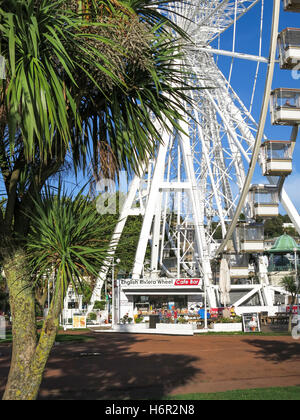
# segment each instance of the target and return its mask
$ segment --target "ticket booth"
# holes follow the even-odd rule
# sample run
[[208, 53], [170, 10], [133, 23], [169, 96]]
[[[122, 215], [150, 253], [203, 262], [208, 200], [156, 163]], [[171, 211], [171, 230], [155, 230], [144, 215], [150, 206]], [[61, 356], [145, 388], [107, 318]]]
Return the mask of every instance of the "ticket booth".
[[284, 6], [284, 10], [290, 12], [300, 12], [300, 0], [283, 0]]
[[271, 95], [270, 112], [271, 110], [271, 121], [273, 125], [292, 126], [300, 124], [300, 89], [279, 88], [274, 90]]
[[257, 219], [262, 218], [264, 219], [267, 218], [275, 217], [279, 215], [279, 194], [277, 186], [269, 185], [254, 185], [250, 188], [249, 195], [250, 203], [252, 203], [252, 210], [253, 218]]
[[262, 154], [263, 168], [263, 176], [286, 176], [291, 174], [293, 169], [292, 164], [292, 147], [293, 143], [290, 141], [266, 141], [262, 146], [261, 150]]
[[278, 38], [278, 45], [280, 65], [281, 69], [293, 70], [300, 61], [300, 28], [287, 28], [281, 32]]

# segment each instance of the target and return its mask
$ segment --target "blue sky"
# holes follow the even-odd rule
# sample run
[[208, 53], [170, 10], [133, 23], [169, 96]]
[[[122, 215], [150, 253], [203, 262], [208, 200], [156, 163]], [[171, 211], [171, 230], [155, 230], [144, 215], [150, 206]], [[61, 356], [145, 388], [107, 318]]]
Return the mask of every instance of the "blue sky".
[[[236, 51], [249, 54], [258, 55], [259, 50], [260, 17], [261, 15], [261, 2], [241, 18], [237, 25]], [[233, 87], [243, 101], [247, 108], [249, 108], [256, 69], [256, 62], [240, 60], [235, 60], [231, 82]], [[294, 168], [293, 174], [286, 179], [285, 187], [297, 208], [300, 212], [300, 196], [299, 192], [300, 182], [300, 140], [298, 136], [298, 141], [296, 145], [293, 162]], [[272, 23], [273, 0], [265, 0], [263, 39], [263, 50], [262, 55], [268, 58], [269, 52], [271, 27]], [[267, 66], [266, 64], [261, 64], [257, 85], [253, 110], [252, 114], [257, 122], [259, 119], [264, 91]], [[294, 80], [290, 71], [280, 69], [277, 63], [275, 70], [273, 84], [273, 88], [284, 87], [300, 89], [300, 80]], [[291, 127], [272, 127], [269, 115], [267, 120], [265, 133], [269, 139], [278, 140], [289, 140], [291, 133]], [[296, 28], [300, 27], [299, 22], [299, 13], [285, 13], [282, 6], [280, 20], [280, 31], [288, 27]], [[232, 50], [233, 28], [222, 36], [220, 48], [226, 50]], [[225, 76], [229, 76], [231, 58], [219, 58], [219, 65]], [[256, 173], [256, 177], [253, 182], [262, 182], [263, 180], [258, 169]], [[283, 208], [280, 212], [284, 213]]]

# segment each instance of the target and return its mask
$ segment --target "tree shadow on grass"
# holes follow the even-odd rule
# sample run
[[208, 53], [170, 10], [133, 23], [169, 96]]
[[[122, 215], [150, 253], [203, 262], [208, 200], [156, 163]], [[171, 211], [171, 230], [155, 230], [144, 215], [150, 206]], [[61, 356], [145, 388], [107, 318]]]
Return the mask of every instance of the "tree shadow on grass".
[[258, 358], [262, 358], [266, 360], [271, 362], [278, 363], [289, 361], [300, 362], [300, 342], [298, 341], [291, 342], [276, 340], [262, 340], [245, 340], [246, 343], [256, 348], [255, 352]]
[[[68, 344], [55, 349], [48, 363], [45, 377], [41, 387], [39, 399], [100, 400], [140, 400], [159, 399], [168, 394], [174, 389], [187, 383], [200, 371], [192, 365], [198, 358], [180, 354], [169, 354], [151, 353], [151, 339], [130, 335], [115, 335], [106, 334], [99, 337], [95, 342], [73, 345]], [[130, 351], [128, 347], [134, 343], [142, 344], [146, 350], [137, 352]]]

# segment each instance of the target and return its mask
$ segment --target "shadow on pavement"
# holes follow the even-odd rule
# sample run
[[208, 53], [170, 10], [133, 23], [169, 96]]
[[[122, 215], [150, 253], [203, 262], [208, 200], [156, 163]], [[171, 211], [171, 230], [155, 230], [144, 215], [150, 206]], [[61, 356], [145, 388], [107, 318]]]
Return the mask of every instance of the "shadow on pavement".
[[278, 340], [266, 340], [260, 339], [258, 340], [252, 339], [250, 340], [245, 340], [245, 344], [246, 343], [256, 348], [255, 352], [258, 358], [262, 358], [269, 361], [273, 362], [278, 363], [289, 361], [300, 361], [300, 342], [296, 340], [292, 342], [286, 342]]
[[[180, 354], [174, 354], [174, 348], [171, 354], [151, 353], [151, 341], [140, 336], [128, 335], [105, 335], [93, 342], [74, 345], [68, 344], [56, 347], [47, 365], [47, 371], [42, 385], [39, 399], [50, 399], [110, 400], [159, 399], [168, 394], [174, 389], [191, 381], [195, 375], [201, 373], [193, 364], [198, 358]], [[146, 351], [131, 352], [128, 347], [134, 343], [138, 343]]]

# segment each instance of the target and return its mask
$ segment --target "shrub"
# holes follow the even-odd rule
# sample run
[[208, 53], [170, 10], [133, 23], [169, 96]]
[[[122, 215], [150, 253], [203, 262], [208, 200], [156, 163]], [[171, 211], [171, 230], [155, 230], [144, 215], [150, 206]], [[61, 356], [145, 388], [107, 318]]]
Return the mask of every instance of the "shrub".
[[94, 306], [94, 308], [92, 309], [97, 310], [105, 310], [106, 306], [106, 302], [104, 301], [95, 301]]
[[97, 315], [95, 313], [91, 313], [89, 314], [89, 318], [91, 321], [95, 321], [97, 319]]

